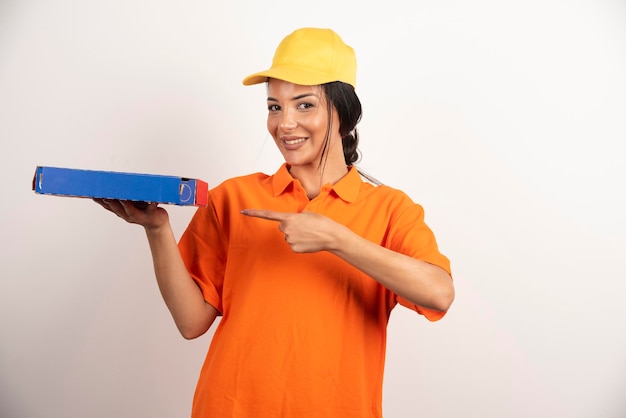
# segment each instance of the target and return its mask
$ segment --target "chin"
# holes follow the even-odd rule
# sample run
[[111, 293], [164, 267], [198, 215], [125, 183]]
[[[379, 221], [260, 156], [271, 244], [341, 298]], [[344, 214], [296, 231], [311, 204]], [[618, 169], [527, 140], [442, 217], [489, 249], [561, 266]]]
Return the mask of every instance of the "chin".
[[290, 166], [298, 166], [311, 165], [314, 161], [311, 159], [297, 158], [293, 158], [293, 156], [287, 156], [283, 155], [285, 162]]

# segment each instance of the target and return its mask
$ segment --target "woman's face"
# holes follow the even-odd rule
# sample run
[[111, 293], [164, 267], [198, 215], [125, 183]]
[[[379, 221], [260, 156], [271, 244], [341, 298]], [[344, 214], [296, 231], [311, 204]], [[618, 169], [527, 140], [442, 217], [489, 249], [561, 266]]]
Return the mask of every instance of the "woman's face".
[[[267, 125], [268, 129], [285, 160], [291, 167], [304, 166], [318, 167], [322, 158], [328, 127], [328, 115], [326, 99], [323, 90], [320, 86], [303, 86], [271, 78], [268, 84], [268, 114]], [[338, 159], [341, 164], [345, 166], [337, 113], [333, 108], [329, 142], [326, 151], [328, 155], [327, 163], [332, 163]]]

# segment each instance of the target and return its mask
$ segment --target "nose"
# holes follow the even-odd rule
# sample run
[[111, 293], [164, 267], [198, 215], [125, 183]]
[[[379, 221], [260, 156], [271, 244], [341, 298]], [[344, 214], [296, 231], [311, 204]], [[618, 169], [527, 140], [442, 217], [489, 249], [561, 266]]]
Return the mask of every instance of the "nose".
[[279, 124], [280, 130], [287, 131], [295, 129], [297, 126], [297, 122], [291, 109], [283, 109], [280, 120]]

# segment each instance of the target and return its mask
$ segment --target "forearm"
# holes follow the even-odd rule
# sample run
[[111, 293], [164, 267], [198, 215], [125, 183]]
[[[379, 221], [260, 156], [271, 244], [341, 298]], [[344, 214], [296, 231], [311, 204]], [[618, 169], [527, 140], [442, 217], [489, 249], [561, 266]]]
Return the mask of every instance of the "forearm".
[[371, 277], [396, 294], [419, 306], [439, 311], [447, 311], [454, 298], [454, 288], [450, 275], [442, 268], [388, 249], [365, 239], [352, 232], [347, 228], [337, 228], [335, 232], [334, 242], [329, 251], [335, 254]]
[[208, 330], [217, 315], [217, 310], [212, 306], [204, 301], [202, 293], [200, 289], [190, 276], [184, 264], [171, 228], [169, 223], [161, 227], [154, 229], [146, 228], [146, 233], [152, 254], [156, 279], [163, 298], [181, 334], [186, 338], [194, 338], [201, 335]]

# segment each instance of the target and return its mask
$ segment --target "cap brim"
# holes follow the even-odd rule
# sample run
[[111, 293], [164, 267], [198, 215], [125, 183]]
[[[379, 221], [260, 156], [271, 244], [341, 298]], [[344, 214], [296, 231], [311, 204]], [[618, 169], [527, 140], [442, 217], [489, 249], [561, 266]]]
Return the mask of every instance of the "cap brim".
[[268, 70], [252, 74], [243, 79], [243, 85], [252, 85], [265, 82], [269, 78], [273, 78], [301, 85], [318, 85], [336, 81], [341, 81], [332, 76], [300, 68], [288, 67], [274, 67]]
[[265, 75], [265, 72], [259, 72], [261, 73], [256, 73], [248, 76], [244, 78], [242, 82], [244, 86], [245, 85], [253, 85], [265, 82], [267, 80], [268, 76]]

